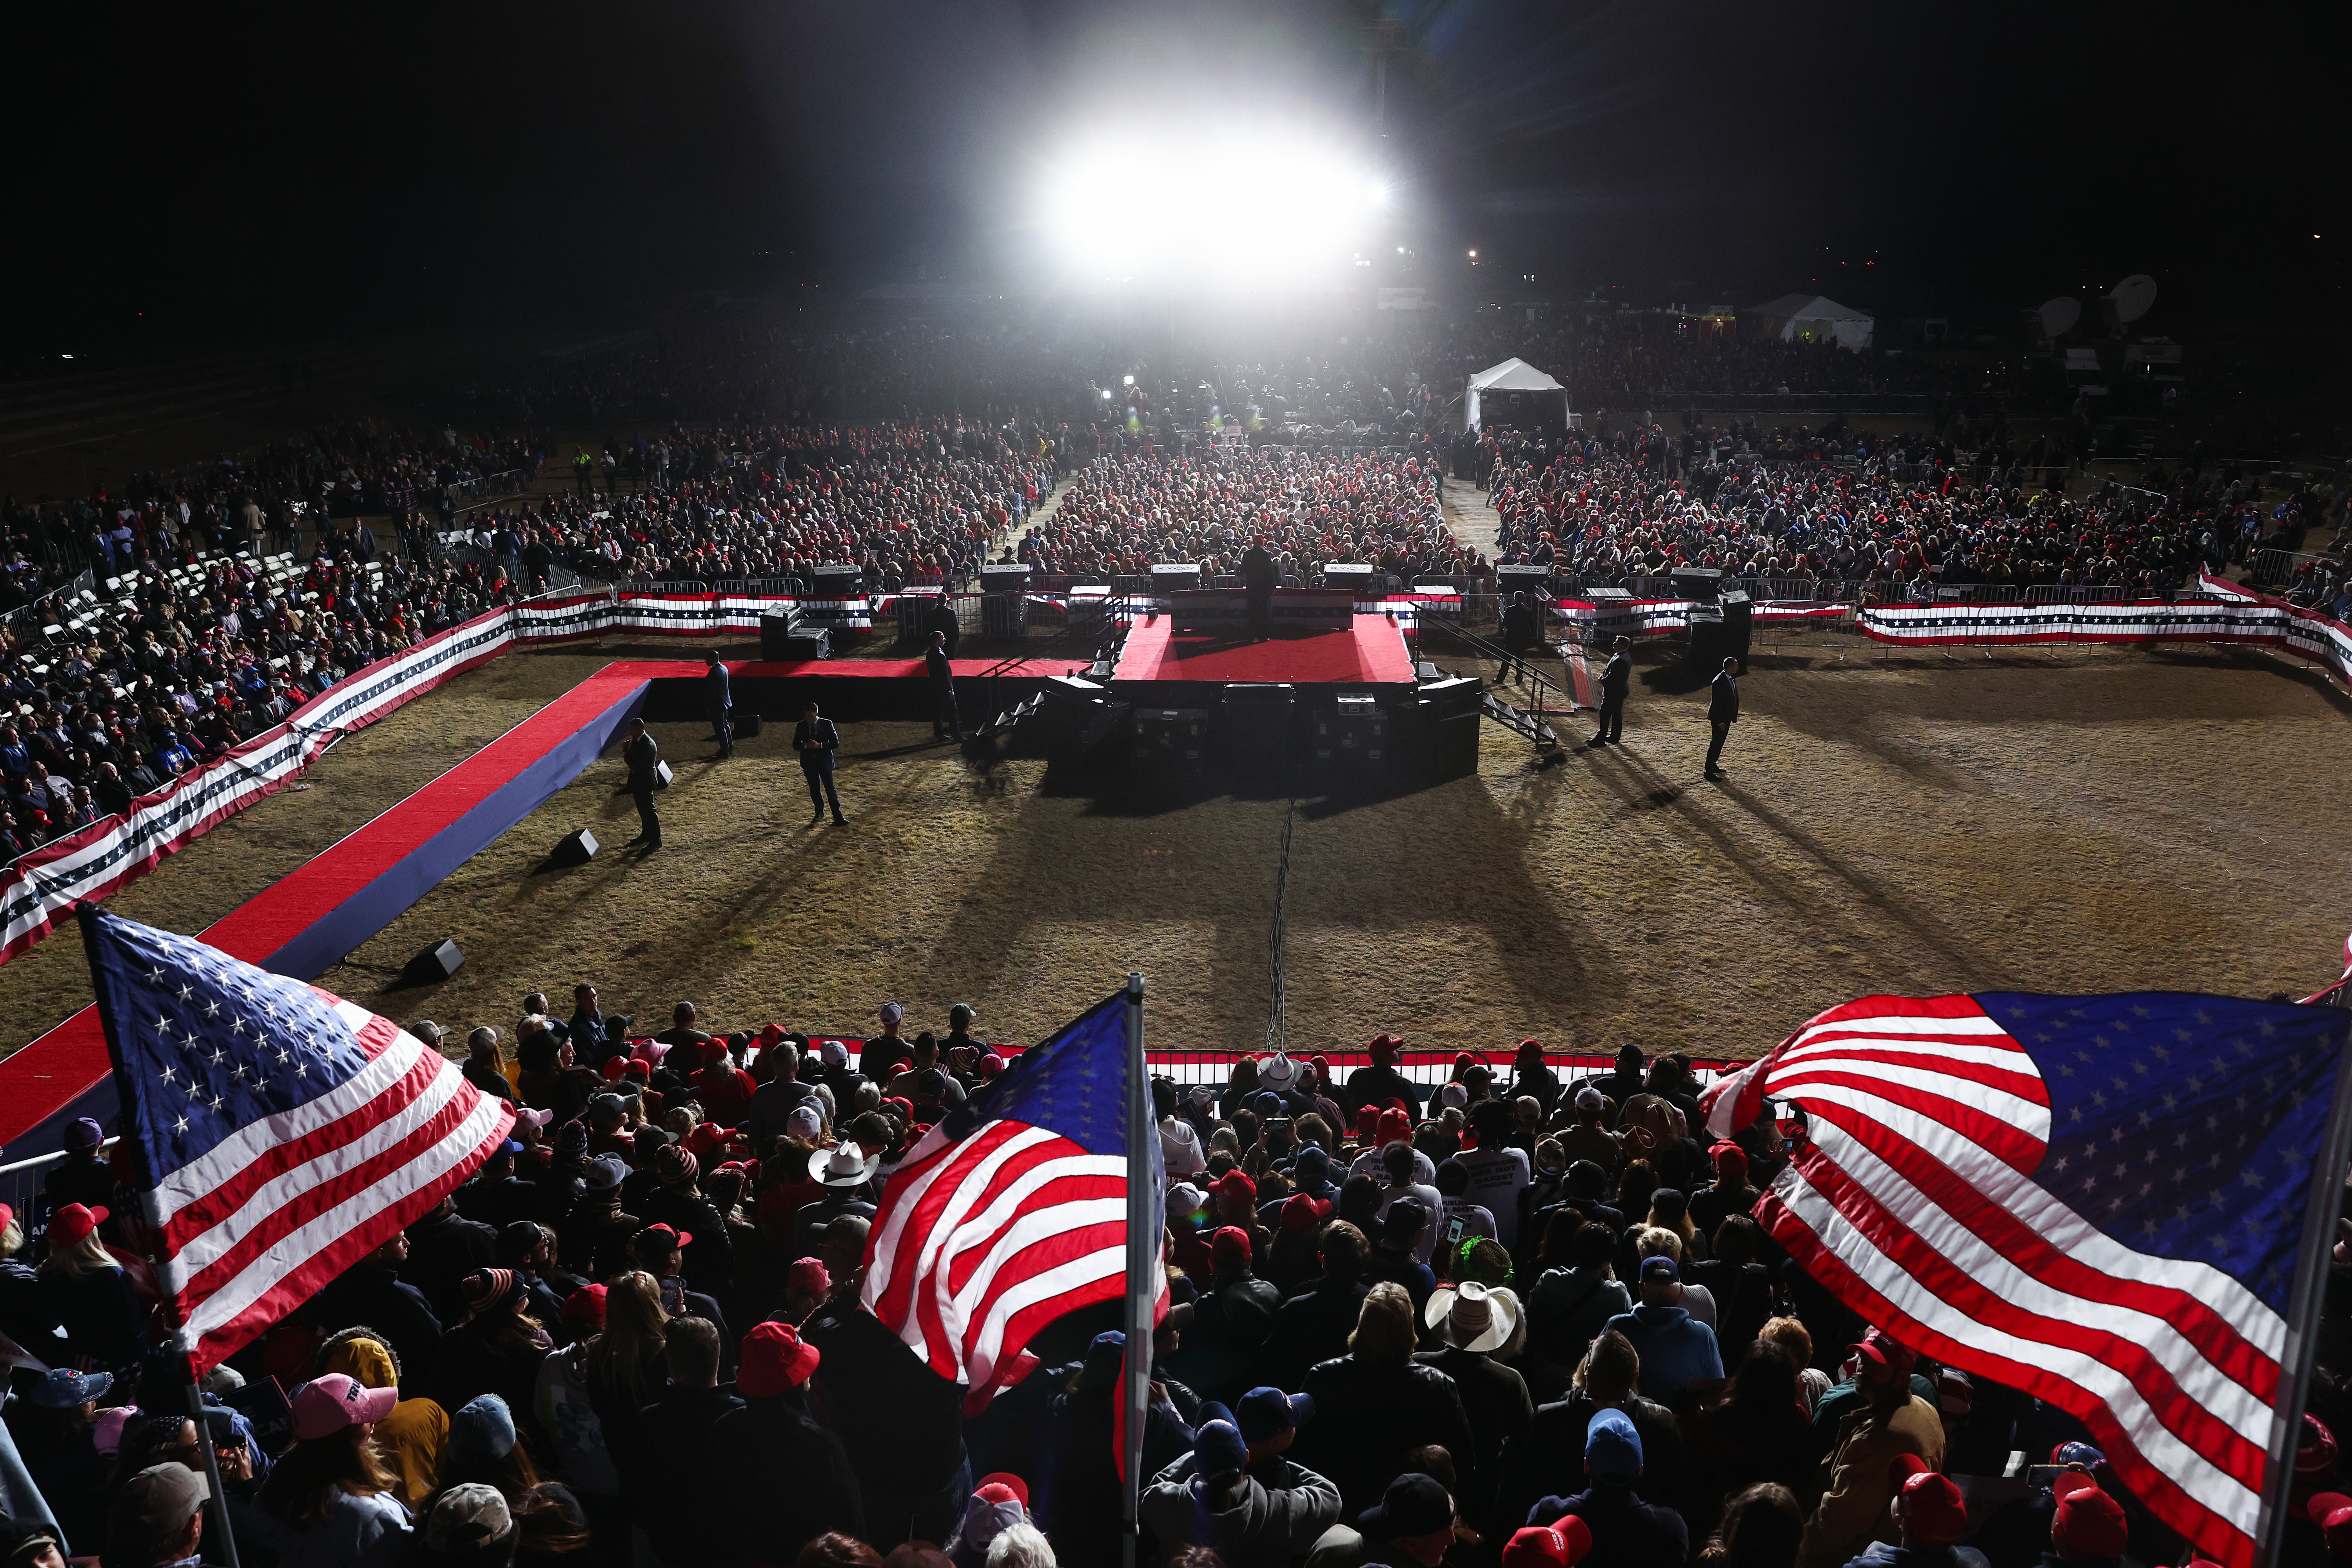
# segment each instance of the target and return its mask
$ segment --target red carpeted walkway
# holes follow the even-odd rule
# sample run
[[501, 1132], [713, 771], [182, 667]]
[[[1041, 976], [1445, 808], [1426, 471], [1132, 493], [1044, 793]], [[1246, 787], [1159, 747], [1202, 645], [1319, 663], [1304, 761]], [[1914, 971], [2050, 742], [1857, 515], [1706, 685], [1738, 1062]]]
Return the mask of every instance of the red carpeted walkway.
[[1213, 637], [1173, 637], [1173, 620], [1165, 615], [1132, 627], [1112, 678], [1118, 682], [1170, 681], [1231, 683], [1365, 684], [1410, 683], [1414, 679], [1413, 662], [1398, 625], [1384, 615], [1358, 614], [1349, 630], [1281, 637], [1254, 643]]
[[[502, 831], [575, 774], [642, 697], [649, 679], [677, 674], [677, 664], [648, 661], [608, 666], [201, 932], [202, 940], [233, 957], [310, 980], [439, 881], [452, 865]], [[108, 1079], [111, 1068], [95, 1005], [85, 1008], [0, 1062], [0, 1144], [8, 1144]]]

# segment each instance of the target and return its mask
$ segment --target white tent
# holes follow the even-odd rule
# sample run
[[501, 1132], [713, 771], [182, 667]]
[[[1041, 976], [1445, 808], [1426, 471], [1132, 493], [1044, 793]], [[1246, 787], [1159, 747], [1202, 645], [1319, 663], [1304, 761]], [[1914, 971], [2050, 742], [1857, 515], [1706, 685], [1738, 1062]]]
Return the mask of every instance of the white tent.
[[1514, 422], [1528, 422], [1532, 417], [1554, 428], [1567, 427], [1568, 392], [1559, 381], [1515, 357], [1470, 376], [1465, 390], [1465, 426], [1474, 432], [1482, 426], [1482, 402], [1487, 396], [1499, 396], [1511, 409]]
[[1832, 341], [1843, 349], [1857, 350], [1869, 348], [1875, 321], [1868, 314], [1818, 295], [1792, 293], [1743, 311], [1743, 315], [1759, 325], [1760, 335], [1787, 340]]

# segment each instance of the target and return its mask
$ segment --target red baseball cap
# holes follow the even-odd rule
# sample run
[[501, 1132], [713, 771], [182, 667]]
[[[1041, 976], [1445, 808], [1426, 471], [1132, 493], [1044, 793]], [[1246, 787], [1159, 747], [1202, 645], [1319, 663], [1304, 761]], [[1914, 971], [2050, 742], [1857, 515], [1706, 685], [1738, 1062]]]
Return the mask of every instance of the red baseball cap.
[[47, 1227], [47, 1240], [53, 1252], [77, 1247], [110, 1215], [106, 1206], [91, 1207], [72, 1202], [54, 1211]]
[[736, 1386], [748, 1397], [759, 1398], [777, 1395], [806, 1381], [821, 1360], [817, 1348], [802, 1341], [795, 1326], [765, 1321], [754, 1326], [745, 1336]]
[[[981, 1478], [975, 1489], [976, 1494], [991, 1487], [1001, 1487], [1025, 1510], [1029, 1501], [1029, 1489], [1025, 1480], [1012, 1472], [992, 1472]], [[992, 1502], [1003, 1500], [992, 1498]]]
[[600, 1282], [581, 1286], [567, 1298], [562, 1307], [562, 1317], [588, 1324], [601, 1331], [605, 1320], [607, 1287]]
[[2121, 1505], [2093, 1483], [2076, 1487], [2059, 1498], [2052, 1526], [2053, 1543], [2078, 1555], [2109, 1559], [2121, 1555], [2128, 1546], [2128, 1529]]
[[1412, 1122], [1406, 1112], [1397, 1110], [1391, 1110], [1381, 1112], [1376, 1124], [1375, 1142], [1382, 1145], [1408, 1138], [1411, 1134]]
[[1549, 1527], [1527, 1527], [1516, 1531], [1504, 1547], [1499, 1558], [1501, 1568], [1570, 1568], [1583, 1557], [1593, 1542], [1590, 1530], [1583, 1520], [1570, 1514]]
[[1236, 1169], [1228, 1172], [1213, 1184], [1212, 1190], [1219, 1196], [1229, 1197], [1238, 1195], [1254, 1201], [1255, 1194], [1255, 1183], [1244, 1173]]
[[1947, 1477], [1931, 1471], [1914, 1476], [1905, 1483], [1900, 1493], [1903, 1522], [1906, 1532], [1928, 1545], [1948, 1545], [1964, 1534], [1968, 1522], [1966, 1505], [1957, 1486]]
[[1252, 1259], [1251, 1238], [1246, 1231], [1237, 1226], [1228, 1226], [1218, 1228], [1211, 1237], [1211, 1248], [1213, 1258], [1220, 1265], [1234, 1262], [1246, 1266]]
[[1312, 1231], [1320, 1220], [1329, 1215], [1332, 1206], [1330, 1200], [1318, 1200], [1302, 1192], [1285, 1200], [1278, 1213], [1278, 1223], [1283, 1230], [1297, 1233]]

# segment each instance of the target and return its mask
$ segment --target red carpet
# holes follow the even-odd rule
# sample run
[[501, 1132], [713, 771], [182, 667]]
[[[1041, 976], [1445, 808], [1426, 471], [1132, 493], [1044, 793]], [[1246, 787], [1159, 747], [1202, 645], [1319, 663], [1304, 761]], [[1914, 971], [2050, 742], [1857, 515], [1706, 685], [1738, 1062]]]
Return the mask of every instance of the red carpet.
[[[373, 934], [450, 868], [434, 841], [488, 804], [498, 794], [643, 691], [651, 672], [675, 676], [678, 664], [639, 662], [610, 665], [200, 933], [203, 941], [237, 959], [262, 965], [282, 952], [299, 951], [304, 935], [345, 915], [344, 939]], [[110, 1077], [110, 1068], [97, 1010], [92, 1005], [0, 1061], [0, 1144], [10, 1143]], [[415, 870], [407, 902], [383, 896], [373, 924], [345, 908], [409, 865]], [[480, 824], [491, 837], [512, 822]], [[347, 948], [339, 941], [325, 963], [339, 961]], [[308, 980], [325, 968], [301, 963]]]
[[1357, 615], [1351, 629], [1243, 644], [1205, 637], [1174, 638], [1172, 619], [1163, 615], [1132, 627], [1112, 679], [1120, 682], [1156, 681], [1330, 684], [1409, 683], [1414, 679], [1412, 660], [1398, 626], [1383, 615]]

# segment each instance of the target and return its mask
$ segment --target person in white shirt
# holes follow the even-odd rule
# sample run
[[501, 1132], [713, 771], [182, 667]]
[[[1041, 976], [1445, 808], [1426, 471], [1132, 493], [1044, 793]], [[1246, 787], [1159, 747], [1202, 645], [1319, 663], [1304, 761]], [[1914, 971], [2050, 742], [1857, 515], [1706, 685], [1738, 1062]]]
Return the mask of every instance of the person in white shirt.
[[1407, 1143], [1399, 1142], [1381, 1149], [1381, 1202], [1376, 1216], [1384, 1219], [1390, 1207], [1399, 1199], [1411, 1197], [1416, 1200], [1432, 1221], [1423, 1226], [1414, 1249], [1416, 1260], [1427, 1265], [1443, 1237], [1444, 1197], [1434, 1186], [1417, 1181], [1413, 1161], [1428, 1162]]
[[1488, 1209], [1496, 1223], [1496, 1239], [1517, 1257], [1519, 1247], [1517, 1231], [1519, 1192], [1530, 1184], [1531, 1176], [1527, 1153], [1508, 1142], [1514, 1133], [1515, 1114], [1510, 1104], [1486, 1100], [1475, 1104], [1472, 1125], [1477, 1135], [1478, 1147], [1454, 1156], [1469, 1173], [1468, 1197]]

